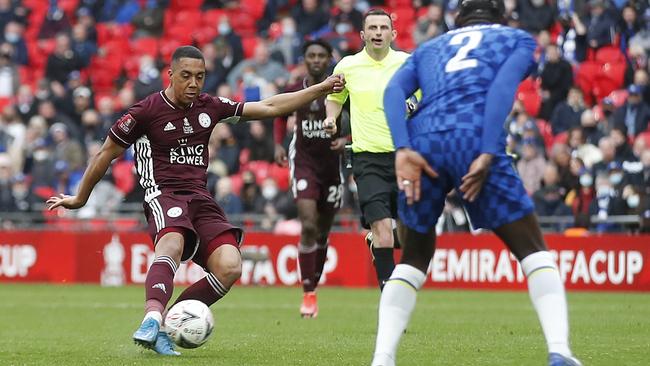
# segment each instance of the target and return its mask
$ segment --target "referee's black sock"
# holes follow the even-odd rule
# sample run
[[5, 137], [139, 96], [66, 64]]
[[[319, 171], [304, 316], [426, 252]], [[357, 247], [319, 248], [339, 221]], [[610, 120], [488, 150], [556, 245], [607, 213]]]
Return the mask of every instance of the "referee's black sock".
[[401, 249], [401, 244], [399, 240], [399, 238], [397, 232], [397, 228], [393, 229], [393, 236], [394, 248], [397, 249]]
[[381, 290], [383, 290], [384, 284], [390, 277], [395, 267], [395, 264], [393, 254], [393, 248], [377, 248], [373, 247], [372, 250], [377, 277]]

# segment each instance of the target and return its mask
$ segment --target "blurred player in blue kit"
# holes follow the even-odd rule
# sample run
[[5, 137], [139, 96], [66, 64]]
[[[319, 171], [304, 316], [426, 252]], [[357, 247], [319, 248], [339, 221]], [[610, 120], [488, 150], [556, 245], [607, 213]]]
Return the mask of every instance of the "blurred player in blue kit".
[[[520, 263], [527, 280], [530, 297], [539, 318], [547, 344], [549, 365], [581, 365], [570, 350], [567, 308], [564, 288], [556, 264], [546, 246], [529, 198], [505, 151], [506, 133], [503, 124], [510, 110], [517, 87], [535, 65], [533, 54], [537, 44], [530, 35], [523, 31], [500, 25], [504, 20], [504, 7], [501, 0], [460, 0], [456, 23], [458, 28], [421, 45], [394, 75], [384, 92], [384, 108], [397, 152], [395, 162], [396, 179], [400, 191], [398, 206], [400, 240], [404, 246], [402, 258], [384, 287], [380, 301], [378, 329], [373, 366], [395, 366], [396, 349], [416, 303], [416, 293], [425, 281], [426, 273], [435, 250], [435, 224], [442, 211], [447, 193], [454, 189], [458, 190], [474, 226], [492, 230], [508, 247]], [[420, 88], [423, 95], [417, 111], [407, 122], [404, 99]]]

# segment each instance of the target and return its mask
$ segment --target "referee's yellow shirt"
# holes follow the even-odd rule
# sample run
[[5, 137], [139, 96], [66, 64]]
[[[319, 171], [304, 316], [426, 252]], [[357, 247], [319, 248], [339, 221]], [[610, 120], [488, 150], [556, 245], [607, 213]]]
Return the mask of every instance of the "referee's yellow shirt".
[[335, 67], [334, 74], [344, 74], [346, 81], [346, 86], [344, 90], [338, 93], [328, 95], [327, 99], [342, 104], [350, 97], [350, 103], [352, 142], [352, 148], [354, 152], [369, 152], [378, 153], [394, 151], [394, 146], [384, 113], [383, 101], [384, 89], [393, 75], [410, 55], [407, 53], [390, 49], [386, 57], [382, 61], [377, 61], [370, 57], [365, 48], [356, 54], [344, 57]]

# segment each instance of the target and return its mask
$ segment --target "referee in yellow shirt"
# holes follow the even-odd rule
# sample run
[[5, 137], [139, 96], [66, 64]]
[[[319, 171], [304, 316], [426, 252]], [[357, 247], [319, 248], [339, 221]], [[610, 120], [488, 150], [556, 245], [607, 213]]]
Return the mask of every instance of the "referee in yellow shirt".
[[383, 102], [384, 89], [393, 75], [410, 55], [404, 52], [396, 51], [391, 48], [391, 43], [396, 36], [390, 15], [382, 9], [372, 9], [364, 15], [363, 30], [359, 33], [366, 46], [359, 53], [343, 58], [335, 67], [334, 74], [343, 74], [346, 80], [346, 87], [342, 92], [328, 95], [326, 102], [326, 117], [324, 124], [328, 133], [333, 134], [336, 130], [336, 121], [348, 96], [350, 97], [350, 119], [352, 135], [353, 172], [357, 186], [363, 226], [371, 229], [371, 234], [367, 238], [371, 248], [380, 288], [390, 276], [395, 266], [393, 257], [394, 237], [394, 220], [397, 210], [397, 199], [398, 189], [396, 183], [394, 161], [394, 146], [384, 113]]

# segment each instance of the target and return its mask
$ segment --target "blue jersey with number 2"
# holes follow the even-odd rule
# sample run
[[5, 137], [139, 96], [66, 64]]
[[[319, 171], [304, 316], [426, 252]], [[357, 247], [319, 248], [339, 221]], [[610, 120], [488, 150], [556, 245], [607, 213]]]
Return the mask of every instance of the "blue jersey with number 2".
[[[434, 226], [442, 210], [447, 193], [458, 186], [475, 158], [482, 153], [489, 153], [494, 156], [490, 172], [476, 201], [463, 202], [475, 227], [494, 228], [521, 218], [533, 211], [532, 203], [505, 152], [506, 131], [503, 127], [505, 119], [510, 111], [518, 84], [535, 65], [533, 53], [536, 47], [534, 39], [524, 31], [500, 25], [488, 24], [460, 28], [428, 41], [419, 47], [390, 80], [384, 95], [384, 107], [396, 148], [407, 147], [419, 152], [440, 175], [435, 180], [423, 174], [421, 180], [421, 200], [407, 206], [403, 191], [398, 201], [400, 218], [408, 227], [424, 233]], [[422, 90], [422, 99], [415, 114], [407, 121], [405, 117], [403, 98], [418, 88]]]

